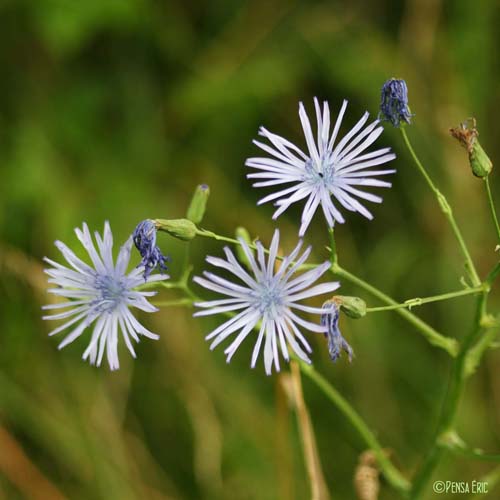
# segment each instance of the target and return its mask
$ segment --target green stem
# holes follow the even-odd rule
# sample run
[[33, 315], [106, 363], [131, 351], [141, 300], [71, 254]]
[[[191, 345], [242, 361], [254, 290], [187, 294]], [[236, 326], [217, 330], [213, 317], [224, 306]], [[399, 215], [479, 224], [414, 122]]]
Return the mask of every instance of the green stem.
[[415, 163], [429, 186], [436, 196], [436, 197], [441, 209], [448, 221], [459, 244], [461, 250], [466, 262], [466, 266], [473, 284], [475, 286], [479, 286], [481, 281], [478, 275], [471, 257], [462, 235], [455, 220], [451, 207], [446, 198], [437, 188], [421, 162], [418, 158], [410, 142], [406, 133], [405, 127], [401, 127], [400, 130], [406, 145]]
[[[204, 229], [197, 229], [196, 235], [200, 236], [205, 237], [217, 240], [218, 241], [222, 241], [238, 245], [241, 245], [241, 242], [237, 239], [224, 236], [218, 234], [208, 230]], [[249, 243], [249, 247], [255, 250], [258, 248], [254, 245]]]
[[460, 399], [464, 389], [467, 376], [466, 369], [466, 365], [468, 354], [474, 343], [483, 331], [481, 326], [483, 319], [486, 315], [486, 307], [487, 291], [484, 291], [479, 298], [477, 303], [476, 314], [474, 325], [470, 333], [466, 336], [461, 344], [459, 353], [454, 362], [451, 375], [440, 418], [438, 422], [436, 437], [420, 468], [415, 477], [411, 494], [411, 499], [416, 499], [420, 498], [427, 483], [430, 479], [435, 468], [439, 462], [446, 448], [441, 438], [451, 431], [456, 415]]
[[151, 282], [146, 282], [134, 288], [136, 291], [142, 290], [158, 288], [175, 289], [183, 289], [184, 286], [183, 283], [175, 281], [149, 281]]
[[497, 234], [497, 238], [500, 243], [500, 227], [496, 212], [496, 211], [492, 194], [489, 181], [489, 177], [487, 175], [484, 179], [488, 198], [489, 205]]
[[310, 365], [300, 361], [299, 364], [301, 370], [324, 394], [344, 415], [358, 432], [368, 447], [374, 452], [381, 470], [387, 480], [393, 487], [402, 492], [407, 492], [411, 486], [407, 479], [397, 470], [385, 454], [383, 449], [374, 434], [356, 411], [352, 407], [349, 403], [335, 388]]
[[[458, 352], [458, 344], [456, 340], [442, 335], [429, 325], [408, 310], [400, 308], [396, 308], [395, 312], [404, 318], [418, 329], [423, 336], [432, 344], [445, 350], [452, 356], [456, 356]], [[358, 286], [379, 299], [383, 302], [391, 306], [398, 305], [396, 301], [378, 289], [354, 275], [338, 265], [331, 267], [332, 272], [336, 275]]]
[[489, 273], [485, 280], [485, 283], [490, 286], [491, 286], [500, 272], [500, 262], [497, 262], [493, 268]]
[[193, 298], [189, 298], [185, 297], [187, 298], [176, 299], [167, 301], [152, 301], [151, 303], [156, 306], [159, 307], [166, 307], [185, 306], [192, 307], [193, 305]]
[[466, 377], [473, 374], [480, 363], [481, 359], [483, 355], [492, 345], [498, 335], [498, 327], [496, 328], [491, 328], [487, 329], [477, 342], [469, 351], [466, 358], [464, 368]]
[[333, 267], [337, 266], [338, 260], [335, 238], [334, 237], [334, 228], [329, 226], [328, 230], [330, 245], [330, 261]]
[[402, 303], [393, 305], [384, 306], [369, 308], [365, 309], [367, 313], [372, 312], [378, 312], [401, 309], [411, 309], [412, 307], [419, 306], [424, 304], [446, 300], [458, 297], [476, 294], [485, 291], [483, 286], [478, 287], [470, 288], [461, 290], [423, 298], [417, 298], [409, 299]]
[[477, 460], [495, 462], [500, 462], [500, 454], [492, 454], [486, 453], [482, 450], [478, 449], [463, 447], [452, 447], [447, 449], [456, 454], [473, 459]]

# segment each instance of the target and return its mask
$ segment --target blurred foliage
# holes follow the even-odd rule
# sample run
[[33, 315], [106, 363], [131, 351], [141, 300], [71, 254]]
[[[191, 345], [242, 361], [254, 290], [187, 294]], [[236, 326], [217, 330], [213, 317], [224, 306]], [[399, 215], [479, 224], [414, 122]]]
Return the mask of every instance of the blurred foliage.
[[[58, 353], [56, 339], [46, 337], [50, 327], [40, 319], [40, 305], [47, 301], [41, 257], [58, 255], [52, 241], [58, 238], [77, 248], [73, 229], [84, 220], [98, 229], [109, 219], [117, 242], [124, 241], [140, 219], [183, 217], [195, 185], [207, 182], [212, 192], [204, 225], [229, 236], [239, 224], [268, 242], [273, 230], [272, 206], [255, 207], [260, 194], [245, 179], [244, 159], [256, 153], [251, 143], [260, 125], [301, 142], [297, 103], [301, 99], [311, 111], [313, 96], [328, 99], [336, 111], [344, 97], [350, 100], [343, 130], [354, 123], [366, 109], [376, 116], [381, 84], [392, 75], [407, 79], [414, 122], [409, 132], [420, 155], [450, 200], [482, 275], [493, 265], [495, 240], [482, 183], [470, 175], [464, 151], [448, 136], [448, 129], [469, 116], [476, 116], [483, 146], [495, 164], [500, 156], [496, 111], [500, 108], [499, 9], [496, 1], [388, 0], [365, 2], [259, 0], [255, 1], [47, 0], [0, 0], [0, 344], [0, 498], [145, 499], [243, 499], [308, 498], [309, 488], [295, 416], [285, 402], [278, 376], [266, 377], [262, 368], [248, 370], [252, 344], [247, 342], [229, 366], [221, 351], [210, 353], [203, 336], [214, 325], [208, 320], [192, 320], [190, 310], [174, 308], [141, 319], [161, 334], [160, 342], [142, 341], [136, 362], [122, 351], [120, 372], [114, 373], [81, 362], [85, 338]], [[451, 364], [445, 352], [434, 349], [408, 324], [390, 312], [355, 321], [344, 318], [341, 326], [357, 355], [353, 362], [330, 363], [323, 338], [314, 339], [314, 363], [368, 421], [399, 467], [410, 477], [431, 440]], [[378, 143], [393, 147], [398, 155], [393, 188], [384, 192], [385, 204], [374, 207], [375, 220], [370, 223], [355, 214], [336, 230], [341, 264], [400, 300], [458, 289], [463, 268], [455, 242], [433, 198], [412, 165], [396, 130], [388, 129]], [[353, 475], [364, 444], [343, 418], [308, 381], [304, 381], [305, 398], [313, 423], [326, 481], [334, 499], [354, 498]], [[458, 431], [470, 443], [492, 451], [500, 450], [500, 375], [498, 351], [491, 351], [468, 387], [459, 412]], [[465, 298], [414, 310], [444, 334], [460, 338], [470, 326], [473, 299]], [[464, 481], [481, 478], [493, 465], [449, 457], [439, 466], [435, 479]], [[286, 251], [295, 244], [299, 213], [297, 208], [278, 219]], [[160, 245], [172, 258], [170, 273], [176, 278], [185, 244], [160, 234]], [[220, 254], [219, 244], [196, 240], [190, 245], [195, 271], [201, 271], [205, 254]], [[324, 222], [318, 216], [307, 238], [314, 245], [317, 261], [326, 258]], [[347, 283], [342, 294], [362, 296], [370, 306], [379, 305]], [[383, 483], [380, 498], [396, 498], [395, 494]], [[500, 182], [494, 169], [491, 182], [498, 199]]]

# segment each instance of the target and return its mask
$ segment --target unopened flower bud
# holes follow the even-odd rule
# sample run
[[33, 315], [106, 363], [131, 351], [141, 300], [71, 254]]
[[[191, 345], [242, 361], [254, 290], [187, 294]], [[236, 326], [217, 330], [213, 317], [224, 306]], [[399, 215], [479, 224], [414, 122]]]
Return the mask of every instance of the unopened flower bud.
[[336, 296], [332, 299], [340, 306], [340, 310], [348, 316], [354, 319], [358, 319], [364, 317], [366, 314], [366, 305], [365, 301], [358, 297], [348, 296]]
[[172, 236], [176, 238], [180, 239], [184, 241], [189, 241], [195, 238], [197, 234], [197, 229], [195, 225], [191, 220], [185, 219], [173, 219], [169, 220], [161, 219], [155, 219], [154, 222], [157, 229], [158, 230], [166, 232]]
[[405, 80], [392, 78], [384, 83], [381, 93], [381, 98], [379, 119], [390, 121], [394, 127], [400, 127], [401, 123], [402, 122], [410, 124], [412, 115], [410, 112], [408, 105], [408, 92]]
[[209, 186], [205, 184], [200, 184], [202, 185], [198, 185], [194, 193], [187, 211], [187, 218], [191, 221], [196, 224], [200, 224], [203, 219], [206, 209], [207, 202], [210, 192]]
[[463, 147], [467, 150], [470, 166], [474, 175], [480, 178], [484, 178], [488, 176], [492, 169], [492, 162], [480, 144], [477, 138], [479, 134], [476, 128], [476, 122], [474, 118], [470, 118], [466, 121], [461, 123], [459, 127], [451, 128], [450, 131], [451, 135], [457, 139]]

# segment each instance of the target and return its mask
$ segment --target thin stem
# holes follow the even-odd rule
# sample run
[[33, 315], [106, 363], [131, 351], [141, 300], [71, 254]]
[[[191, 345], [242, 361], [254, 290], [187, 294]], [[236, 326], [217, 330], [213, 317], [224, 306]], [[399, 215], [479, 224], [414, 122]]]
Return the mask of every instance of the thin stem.
[[[218, 241], [222, 241], [234, 244], [241, 245], [241, 242], [237, 239], [224, 236], [205, 229], [197, 229], [197, 230], [196, 234], [199, 236], [206, 237], [217, 240]], [[255, 250], [258, 248], [254, 245], [249, 243], [249, 247]]]
[[192, 243], [188, 241], [185, 245], [184, 250], [183, 264], [182, 267], [184, 273], [189, 272], [190, 270], [190, 243]]
[[487, 350], [491, 347], [493, 343], [496, 339], [498, 335], [498, 327], [490, 328], [486, 330], [477, 342], [469, 351], [466, 358], [464, 368], [465, 372], [465, 376], [469, 376], [473, 374], [480, 363], [482, 357]]
[[449, 447], [448, 450], [456, 454], [467, 457], [473, 459], [484, 461], [495, 462], [500, 462], [500, 454], [492, 454], [486, 453], [480, 449], [464, 447], [460, 447]]
[[496, 211], [492, 194], [489, 181], [489, 177], [487, 175], [484, 179], [490, 208], [495, 227], [496, 229], [498, 241], [500, 242], [500, 227], [496, 212]]
[[385, 454], [383, 449], [374, 434], [360, 416], [343, 396], [323, 377], [310, 365], [303, 362], [299, 362], [301, 370], [324, 394], [344, 415], [358, 432], [366, 444], [375, 453], [379, 467], [389, 483], [396, 489], [404, 493], [408, 492], [411, 485], [407, 479], [397, 470]]
[[176, 281], [149, 281], [151, 282], [146, 282], [134, 288], [135, 291], [144, 290], [157, 288], [176, 289], [183, 289], [183, 283]]
[[193, 299], [189, 298], [184, 298], [164, 301], [151, 301], [151, 302], [154, 306], [161, 307], [168, 307], [183, 306], [192, 307], [193, 305]]
[[491, 286], [500, 272], [500, 262], [497, 262], [486, 278], [485, 283]]
[[500, 462], [500, 454], [495, 454], [485, 453], [482, 449], [476, 448], [472, 448], [465, 443], [465, 441], [454, 431], [452, 430], [444, 434], [439, 437], [439, 444], [451, 452], [477, 460]]
[[424, 304], [446, 300], [458, 297], [476, 294], [484, 291], [483, 285], [478, 287], [470, 288], [461, 290], [423, 298], [417, 298], [409, 299], [402, 303], [393, 305], [376, 307], [366, 309], [366, 313], [373, 312], [378, 312], [401, 309], [411, 309], [412, 307], [419, 306]]
[[337, 265], [338, 261], [335, 238], [334, 237], [334, 228], [329, 226], [328, 230], [330, 245], [330, 261], [333, 267]]
[[479, 286], [481, 281], [478, 275], [471, 257], [462, 235], [455, 220], [451, 207], [446, 198], [435, 185], [431, 178], [417, 156], [410, 142], [406, 133], [405, 127], [400, 127], [400, 130], [406, 145], [415, 163], [429, 186], [436, 196], [438, 202], [442, 211], [447, 219], [454, 233], [466, 262], [466, 266], [474, 286]]
[[[445, 350], [452, 356], [456, 356], [458, 352], [458, 344], [456, 340], [442, 335], [433, 328], [411, 312], [405, 309], [398, 308], [394, 311], [404, 318], [418, 329], [423, 336], [432, 344]], [[354, 275], [338, 265], [331, 267], [332, 272], [342, 278], [358, 286], [379, 299], [383, 302], [391, 306], [398, 305], [396, 301], [378, 289]]]

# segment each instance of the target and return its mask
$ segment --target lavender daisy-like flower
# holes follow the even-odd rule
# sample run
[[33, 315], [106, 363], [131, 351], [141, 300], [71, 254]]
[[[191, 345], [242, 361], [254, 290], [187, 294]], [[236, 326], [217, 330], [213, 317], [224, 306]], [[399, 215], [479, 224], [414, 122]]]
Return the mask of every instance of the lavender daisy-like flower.
[[[47, 281], [57, 286], [47, 291], [53, 294], [70, 300], [44, 306], [44, 310], [54, 310], [67, 309], [66, 311], [44, 316], [44, 320], [69, 320], [48, 334], [53, 335], [68, 329], [72, 330], [59, 345], [59, 350], [76, 339], [89, 327], [94, 324], [91, 340], [83, 355], [84, 360], [89, 359], [91, 364], [100, 366], [105, 352], [111, 370], [119, 369], [118, 348], [118, 338], [120, 331], [128, 349], [135, 359], [136, 355], [131, 340], [139, 342], [139, 335], [158, 340], [159, 336], [151, 332], [138, 322], [128, 308], [134, 307], [147, 312], [154, 312], [158, 310], [145, 298], [157, 294], [153, 291], [139, 291], [133, 289], [144, 282], [142, 266], [126, 274], [129, 263], [132, 244], [132, 237], [122, 246], [115, 264], [112, 256], [113, 239], [109, 223], [105, 222], [103, 237], [95, 231], [96, 248], [86, 222], [81, 229], [76, 228], [75, 233], [87, 252], [92, 262], [92, 267], [81, 260], [63, 243], [59, 241], [54, 242], [70, 267], [58, 263], [48, 258], [43, 259], [54, 267], [44, 270], [50, 277]], [[154, 275], [149, 278], [150, 282], [168, 279], [168, 275]]]
[[322, 111], [318, 100], [314, 98], [317, 121], [317, 136], [315, 140], [308, 116], [302, 103], [299, 104], [299, 114], [307, 145], [307, 154], [286, 139], [270, 132], [262, 126], [259, 130], [259, 135], [266, 137], [272, 145], [256, 141], [252, 141], [272, 157], [248, 158], [246, 165], [259, 171], [246, 176], [252, 179], [263, 179], [253, 184], [254, 187], [267, 187], [291, 184], [290, 186], [268, 195], [261, 199], [258, 204], [273, 201], [278, 208], [273, 215], [274, 220], [294, 203], [306, 199], [302, 215], [299, 237], [304, 235], [317, 209], [320, 205], [328, 224], [332, 228], [335, 222], [344, 223], [344, 218], [338, 207], [339, 205], [349, 211], [358, 212], [367, 218], [372, 219], [372, 215], [359, 200], [381, 203], [383, 198], [360, 189], [360, 187], [391, 187], [390, 183], [376, 178], [394, 173], [394, 169], [372, 169], [394, 159], [395, 156], [388, 147], [364, 153], [376, 140], [384, 130], [378, 119], [365, 127], [369, 115], [367, 111], [353, 128], [343, 138], [336, 142], [347, 104], [344, 100], [333, 129], [330, 131], [330, 112], [328, 103], [324, 101]]
[[195, 277], [193, 281], [206, 288], [228, 297], [222, 299], [196, 303], [202, 310], [195, 313], [195, 317], [223, 313], [235, 313], [234, 317], [226, 321], [210, 333], [205, 339], [212, 340], [210, 348], [214, 348], [232, 335], [237, 335], [225, 351], [228, 363], [241, 344], [254, 328], [258, 331], [250, 366], [254, 368], [263, 345], [265, 371], [270, 376], [273, 362], [276, 370], [280, 371], [279, 350], [285, 360], [289, 360], [289, 348], [303, 360], [310, 363], [308, 355], [312, 350], [300, 329], [322, 333], [326, 333], [326, 326], [311, 322], [298, 315], [297, 311], [323, 315], [325, 309], [301, 304], [298, 301], [337, 290], [339, 282], [330, 282], [312, 286], [330, 267], [330, 263], [326, 262], [312, 269], [296, 275], [301, 266], [307, 259], [311, 251], [311, 246], [299, 256], [302, 245], [301, 240], [293, 251], [279, 263], [277, 258], [279, 243], [279, 231], [275, 230], [267, 258], [262, 244], [258, 241], [256, 257], [244, 240], [240, 238], [241, 247], [252, 271], [248, 273], [238, 262], [229, 248], [224, 247], [225, 259], [207, 256], [206, 262], [230, 272], [239, 282], [235, 283], [210, 272], [203, 272], [204, 277]]

